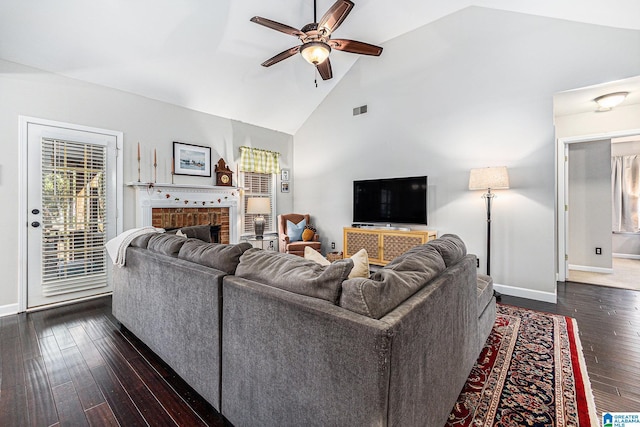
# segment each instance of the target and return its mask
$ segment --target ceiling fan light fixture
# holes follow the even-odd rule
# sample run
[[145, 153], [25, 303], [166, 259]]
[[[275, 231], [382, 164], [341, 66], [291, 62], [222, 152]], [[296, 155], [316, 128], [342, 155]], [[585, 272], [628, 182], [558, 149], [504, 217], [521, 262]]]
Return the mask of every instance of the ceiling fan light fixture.
[[608, 111], [615, 107], [624, 101], [629, 92], [616, 92], [614, 93], [606, 94], [598, 97], [593, 100], [599, 105], [601, 111]]
[[306, 43], [301, 47], [300, 52], [304, 59], [311, 64], [316, 65], [323, 63], [328, 57], [331, 51], [331, 49], [329, 45], [323, 42], [315, 41]]

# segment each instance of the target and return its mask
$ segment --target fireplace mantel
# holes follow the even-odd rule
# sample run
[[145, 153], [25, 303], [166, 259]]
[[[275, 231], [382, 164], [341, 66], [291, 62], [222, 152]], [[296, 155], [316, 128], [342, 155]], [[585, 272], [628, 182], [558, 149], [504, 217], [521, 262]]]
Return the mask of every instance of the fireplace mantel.
[[240, 217], [238, 210], [240, 195], [240, 190], [235, 187], [228, 187], [197, 185], [146, 183], [131, 182], [126, 185], [136, 190], [136, 227], [152, 226], [152, 208], [192, 208], [201, 207], [218, 208], [229, 208], [229, 237], [231, 244], [239, 241], [238, 231], [240, 227]]

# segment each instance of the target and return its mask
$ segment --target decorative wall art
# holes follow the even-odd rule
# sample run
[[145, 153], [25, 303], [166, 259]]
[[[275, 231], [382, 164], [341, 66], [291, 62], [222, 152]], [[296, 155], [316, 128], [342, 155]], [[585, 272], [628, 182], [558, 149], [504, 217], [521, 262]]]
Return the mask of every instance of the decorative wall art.
[[173, 156], [174, 174], [179, 175], [186, 175], [206, 177], [211, 177], [211, 148], [203, 146], [188, 144], [177, 142], [173, 142]]

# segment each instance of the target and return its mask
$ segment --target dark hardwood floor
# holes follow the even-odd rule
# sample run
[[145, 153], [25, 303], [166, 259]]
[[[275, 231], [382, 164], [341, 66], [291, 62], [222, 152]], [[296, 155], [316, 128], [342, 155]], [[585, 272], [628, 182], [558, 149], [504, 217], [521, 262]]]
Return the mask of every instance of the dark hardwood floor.
[[1, 319], [0, 334], [0, 426], [90, 426], [229, 426], [222, 417], [143, 344], [127, 331], [118, 329], [118, 322], [111, 314], [111, 296], [33, 313], [8, 316]]
[[[0, 426], [54, 426], [111, 425], [132, 426], [139, 425], [230, 426], [220, 415], [139, 341], [128, 332], [119, 330], [117, 321], [111, 314], [111, 297], [104, 298], [37, 312], [4, 317], [0, 323]], [[631, 412], [640, 409], [640, 292], [571, 283], [558, 285], [558, 305], [505, 296], [501, 299], [503, 303], [576, 317], [578, 326], [598, 411]]]

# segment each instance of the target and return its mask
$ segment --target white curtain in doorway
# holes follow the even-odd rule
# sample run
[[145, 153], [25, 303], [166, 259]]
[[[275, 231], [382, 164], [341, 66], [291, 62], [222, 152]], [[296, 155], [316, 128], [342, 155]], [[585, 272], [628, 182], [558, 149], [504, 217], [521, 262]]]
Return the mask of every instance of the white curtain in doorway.
[[640, 155], [628, 155], [626, 156], [616, 156], [612, 157], [612, 182], [613, 214], [613, 232], [639, 232], [640, 190]]

